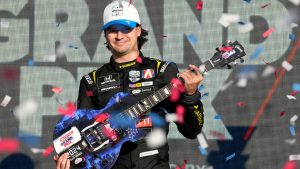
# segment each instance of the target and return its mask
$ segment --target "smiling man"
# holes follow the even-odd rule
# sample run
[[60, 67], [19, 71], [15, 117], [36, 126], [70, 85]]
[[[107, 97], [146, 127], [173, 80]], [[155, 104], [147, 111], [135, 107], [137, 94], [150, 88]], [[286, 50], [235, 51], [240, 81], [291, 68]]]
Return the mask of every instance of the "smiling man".
[[[170, 83], [172, 79], [179, 77], [183, 78], [185, 90], [181, 95], [179, 100], [172, 102], [167, 99], [156, 105], [145, 115], [141, 117], [136, 125], [136, 128], [147, 133], [151, 132], [153, 128], [158, 127], [153, 125], [150, 113], [153, 113], [165, 120], [166, 113], [162, 110], [166, 110], [170, 113], [175, 113], [175, 109], [176, 105], [183, 105], [185, 110], [183, 118], [183, 122], [176, 122], [178, 130], [187, 138], [194, 139], [201, 131], [203, 124], [203, 107], [200, 99], [201, 95], [197, 89], [203, 78], [196, 66], [190, 65], [188, 69], [179, 73], [176, 63], [163, 61], [142, 56], [141, 48], [147, 39], [148, 32], [142, 28], [141, 23], [137, 9], [126, 1], [115, 0], [104, 9], [103, 20], [104, 24], [102, 28], [107, 41], [105, 45], [112, 54], [110, 61], [98, 69], [86, 75], [81, 79], [77, 107], [80, 109], [101, 109], [105, 107], [111, 97], [119, 92], [125, 92], [134, 96], [137, 100], [141, 100], [161, 88]], [[169, 168], [169, 152], [168, 143], [154, 149], [147, 146], [145, 139], [142, 139], [135, 142], [125, 142], [122, 147], [113, 167], [115, 169], [127, 169], [131, 168], [140, 169], [165, 169]], [[67, 154], [58, 157], [54, 157], [57, 169], [66, 169], [70, 168], [70, 161]], [[165, 124], [162, 128], [168, 135], [169, 123], [164, 120]], [[88, 96], [86, 91], [93, 91], [93, 96]], [[96, 166], [100, 168], [104, 166]]]

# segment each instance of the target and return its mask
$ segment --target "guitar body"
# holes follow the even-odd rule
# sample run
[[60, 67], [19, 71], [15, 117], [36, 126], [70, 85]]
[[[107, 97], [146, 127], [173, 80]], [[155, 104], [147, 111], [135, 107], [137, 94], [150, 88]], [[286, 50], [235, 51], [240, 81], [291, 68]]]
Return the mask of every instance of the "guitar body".
[[132, 105], [137, 102], [136, 98], [130, 95], [121, 92], [114, 95], [110, 100], [106, 107], [100, 110], [84, 109], [76, 111], [72, 117], [68, 116], [63, 117], [55, 126], [55, 132], [54, 145], [56, 152], [60, 155], [66, 152], [69, 153], [69, 159], [71, 160], [71, 164], [80, 164], [83, 169], [88, 169], [93, 167], [101, 169], [108, 169], [112, 167], [116, 161], [123, 143], [129, 141], [134, 142], [144, 137], [145, 133], [141, 130], [138, 130], [135, 125], [137, 119], [127, 119], [130, 117], [123, 117], [121, 112]]

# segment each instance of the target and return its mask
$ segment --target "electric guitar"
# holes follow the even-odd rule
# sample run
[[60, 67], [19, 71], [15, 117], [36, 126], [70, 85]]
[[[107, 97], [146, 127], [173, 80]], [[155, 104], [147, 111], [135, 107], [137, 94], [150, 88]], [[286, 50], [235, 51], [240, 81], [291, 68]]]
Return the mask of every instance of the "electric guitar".
[[[153, 107], [170, 96], [171, 94], [171, 89], [177, 85], [171, 83], [156, 91], [142, 100], [138, 100], [133, 96], [129, 94], [121, 92], [114, 95], [103, 109], [99, 110], [94, 110], [80, 109], [75, 112], [73, 116], [65, 116], [56, 124], [54, 131], [55, 138], [53, 142], [56, 152], [59, 156], [66, 152], [67, 152], [72, 165], [80, 165], [84, 169], [96, 168], [99, 169], [108, 169], [112, 167], [117, 160], [122, 144], [127, 141], [130, 141], [134, 142], [143, 138], [146, 133], [136, 128], [136, 123], [140, 117]], [[217, 49], [217, 51], [212, 58], [208, 60], [199, 66], [200, 73], [204, 73], [217, 67], [222, 67], [226, 65], [230, 68], [230, 63], [238, 59], [242, 62], [244, 61], [242, 57], [246, 55], [243, 46], [238, 42], [236, 41], [232, 43], [230, 41], [227, 45]]]

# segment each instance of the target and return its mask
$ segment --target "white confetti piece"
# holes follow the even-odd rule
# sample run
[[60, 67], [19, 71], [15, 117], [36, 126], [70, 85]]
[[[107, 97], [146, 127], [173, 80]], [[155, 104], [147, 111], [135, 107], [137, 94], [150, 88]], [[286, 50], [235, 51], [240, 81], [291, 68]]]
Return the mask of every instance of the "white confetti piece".
[[290, 123], [291, 125], [295, 125], [295, 121], [299, 118], [297, 117], [299, 116], [295, 115], [290, 119]]
[[165, 131], [161, 129], [157, 128], [153, 129], [150, 133], [149, 132], [145, 138], [146, 142], [148, 146], [148, 147], [153, 148], [157, 148], [165, 144], [167, 140]]
[[237, 81], [237, 86], [243, 88], [247, 86], [247, 83], [248, 79], [244, 78], [240, 78], [238, 82]]
[[31, 148], [31, 152], [35, 154], [42, 153], [46, 150], [45, 149], [33, 148]]
[[55, 62], [56, 60], [56, 55], [55, 54], [51, 54], [49, 55], [45, 55], [43, 56], [43, 60], [47, 62]]
[[300, 160], [300, 154], [296, 154], [298, 155], [289, 155], [289, 160], [291, 161]]
[[0, 28], [9, 28], [9, 22], [7, 21], [0, 20]]
[[276, 71], [275, 67], [268, 65], [264, 70], [262, 74], [262, 77], [266, 77], [274, 73], [275, 69]]
[[205, 149], [209, 147], [208, 146], [207, 142], [204, 137], [202, 133], [201, 133], [197, 135], [197, 138], [199, 143], [201, 147], [201, 148]]
[[290, 26], [292, 28], [298, 27], [299, 26], [295, 23], [291, 23]]
[[6, 95], [1, 103], [1, 106], [6, 107], [9, 103], [11, 101], [11, 97], [7, 95]]
[[239, 21], [240, 17], [238, 14], [233, 14], [223, 13], [220, 18], [218, 22], [225, 27], [227, 27], [232, 23], [237, 23]]
[[231, 80], [230, 81], [226, 83], [221, 86], [220, 91], [224, 91], [228, 89], [234, 82], [235, 81]]
[[291, 64], [286, 61], [283, 61], [282, 63], [282, 67], [288, 71], [290, 71], [293, 67]]
[[15, 108], [14, 113], [15, 117], [20, 120], [21, 120], [25, 119], [29, 117], [33, 114], [37, 112], [38, 106], [37, 102], [32, 99], [30, 99], [20, 104], [20, 105]]
[[291, 145], [295, 143], [296, 143], [296, 139], [286, 139], [285, 142]]
[[286, 95], [289, 100], [296, 100], [296, 97], [291, 95]]
[[297, 6], [300, 4], [300, 0], [289, 0], [290, 2]]
[[175, 122], [179, 119], [178, 118], [176, 114], [167, 114], [165, 117], [166, 121], [169, 122]]
[[253, 24], [250, 22], [248, 23], [247, 23], [243, 25], [239, 25], [238, 27], [238, 31], [241, 33], [246, 33], [252, 31], [254, 28]]

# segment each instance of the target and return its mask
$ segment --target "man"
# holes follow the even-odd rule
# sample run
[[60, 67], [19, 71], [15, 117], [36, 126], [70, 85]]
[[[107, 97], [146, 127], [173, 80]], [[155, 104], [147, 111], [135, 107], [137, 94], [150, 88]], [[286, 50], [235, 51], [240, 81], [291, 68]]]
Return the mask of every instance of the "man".
[[[169, 98], [152, 108], [151, 113], [155, 113], [164, 118], [166, 114], [163, 110], [174, 113], [176, 105], [183, 105], [185, 109], [183, 123], [176, 122], [178, 130], [187, 138], [194, 139], [201, 131], [203, 124], [203, 108], [200, 99], [201, 95], [197, 89], [203, 78], [196, 66], [190, 65], [188, 69], [178, 74], [178, 69], [175, 63], [167, 62], [149, 58], [142, 56], [141, 48], [146, 41], [148, 32], [142, 28], [138, 12], [134, 6], [125, 1], [117, 0], [111, 3], [105, 8], [103, 17], [104, 25], [102, 28], [105, 34], [107, 48], [111, 51], [112, 55], [109, 63], [105, 64], [99, 69], [88, 74], [81, 79], [78, 100], [78, 109], [100, 109], [104, 107], [112, 96], [119, 92], [127, 92], [133, 95], [139, 100], [148, 96], [155, 91], [170, 83], [170, 81], [178, 75], [184, 82], [185, 91], [180, 95], [180, 101], [170, 102]], [[154, 150], [148, 147], [144, 139], [134, 142], [126, 142], [122, 147], [118, 158], [113, 168], [119, 169], [124, 168], [134, 168], [139, 169], [144, 168], [165, 169], [169, 168], [169, 164], [168, 143]], [[70, 168], [70, 160], [66, 159], [69, 155], [65, 154], [60, 157], [53, 157], [57, 162], [56, 169], [66, 169]], [[150, 132], [154, 126], [150, 123], [137, 124], [138, 129], [146, 132]], [[167, 135], [169, 128], [169, 122], [163, 128]], [[94, 96], [87, 96], [87, 91], [93, 91]], [[152, 121], [147, 115], [140, 118]], [[154, 151], [156, 153], [149, 153], [146, 156], [141, 154]]]

